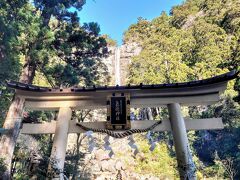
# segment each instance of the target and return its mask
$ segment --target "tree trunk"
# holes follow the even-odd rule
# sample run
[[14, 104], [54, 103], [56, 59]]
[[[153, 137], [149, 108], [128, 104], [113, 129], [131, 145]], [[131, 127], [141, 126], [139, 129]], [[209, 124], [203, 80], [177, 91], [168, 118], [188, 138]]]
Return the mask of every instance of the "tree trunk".
[[25, 64], [22, 71], [20, 78], [20, 82], [28, 84], [32, 84], [35, 74], [36, 69], [36, 65], [35, 64], [31, 64], [30, 61], [30, 57], [27, 57], [26, 59], [27, 63], [25, 63]]
[[[8, 133], [2, 136], [0, 142], [0, 157], [3, 157], [7, 166], [7, 169], [2, 176], [1, 174], [0, 176], [3, 180], [7, 180], [11, 179], [11, 164], [14, 150], [18, 136], [20, 131], [22, 120], [22, 115], [24, 107], [24, 99], [20, 97], [16, 96], [15, 95], [9, 109], [3, 126], [4, 128], [9, 130]], [[31, 84], [33, 80], [35, 74], [36, 66], [31, 66], [29, 62], [29, 58], [28, 58], [26, 63], [24, 66], [22, 73], [20, 77], [20, 82], [24, 83], [28, 83]]]
[[24, 104], [24, 99], [23, 99], [19, 97], [15, 97], [11, 105], [7, 114], [7, 116], [4, 123], [4, 128], [9, 129], [9, 132], [6, 134], [2, 136], [0, 144], [0, 157], [4, 158], [5, 162], [7, 166], [7, 170], [3, 175], [3, 179], [6, 180], [10, 179], [11, 169], [11, 163], [15, 145], [20, 130], [21, 124], [21, 120]]
[[[24, 99], [21, 98], [16, 96], [17, 97], [14, 97], [7, 114], [3, 127], [10, 130], [7, 134], [3, 135], [0, 139], [0, 157], [3, 157], [7, 166], [7, 169], [3, 175], [0, 174], [0, 178], [1, 176], [3, 180], [10, 180], [11, 178], [11, 164], [14, 150], [19, 133], [22, 122], [22, 116], [24, 105]], [[23, 83], [32, 84], [36, 69], [36, 64], [32, 63], [31, 60], [30, 56], [26, 55], [25, 64], [22, 71], [19, 81]], [[47, 27], [49, 23], [51, 16], [51, 14], [48, 9], [45, 8], [42, 13], [41, 15], [43, 18], [43, 23], [42, 27]], [[0, 50], [0, 59], [2, 55], [1, 51]]]

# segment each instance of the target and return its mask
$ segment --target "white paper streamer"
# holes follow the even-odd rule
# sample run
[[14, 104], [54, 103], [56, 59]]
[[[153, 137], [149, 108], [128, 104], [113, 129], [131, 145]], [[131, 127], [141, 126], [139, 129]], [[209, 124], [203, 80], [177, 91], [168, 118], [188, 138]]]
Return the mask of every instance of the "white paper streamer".
[[110, 156], [108, 157], [112, 157], [114, 154], [113, 150], [111, 150], [108, 155]]
[[154, 151], [155, 148], [157, 144], [155, 143], [157, 142], [153, 142], [150, 147], [150, 149], [149, 147], [150, 151]]
[[103, 139], [105, 143], [104, 142], [104, 146], [103, 144], [105, 150], [110, 151], [108, 155], [110, 156], [108, 157], [112, 157], [114, 154], [114, 153], [111, 147], [110, 146], [110, 141], [109, 143], [110, 139], [110, 136], [106, 135], [108, 136], [104, 136], [106, 137]]
[[139, 150], [137, 149], [135, 149], [134, 154], [135, 157], [139, 152]]
[[93, 131], [88, 131], [85, 133], [87, 137], [91, 136], [93, 133]]
[[134, 150], [134, 154], [136, 157], [137, 152], [138, 154], [139, 152], [137, 145], [135, 143], [135, 139], [134, 141], [133, 136], [130, 136], [128, 137], [129, 143], [128, 143], [130, 147]]
[[88, 139], [88, 149], [91, 154], [94, 149], [96, 145], [94, 138], [92, 135], [93, 133], [93, 131], [88, 131], [85, 133]]
[[147, 135], [146, 136], [147, 140], [148, 138], [148, 142], [150, 146], [149, 150], [151, 151], [155, 151], [154, 150], [157, 145], [157, 144], [156, 140], [152, 137], [151, 132], [152, 131], [148, 131]]

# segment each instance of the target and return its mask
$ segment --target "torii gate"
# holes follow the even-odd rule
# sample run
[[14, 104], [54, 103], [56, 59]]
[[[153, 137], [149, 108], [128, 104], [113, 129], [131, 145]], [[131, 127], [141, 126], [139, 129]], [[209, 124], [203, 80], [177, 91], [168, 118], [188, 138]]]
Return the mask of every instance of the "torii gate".
[[[219, 101], [219, 94], [225, 90], [229, 80], [236, 78], [238, 73], [232, 70], [231, 72], [207, 79], [203, 80], [182, 83], [162, 84], [146, 85], [108, 86], [76, 87], [63, 89], [61, 88], [54, 88], [42, 87], [11, 81], [7, 83], [9, 87], [16, 89], [15, 96], [26, 103], [23, 108], [34, 110], [59, 110], [57, 121], [53, 121], [49, 123], [37, 124], [23, 124], [21, 134], [55, 134], [54, 139], [51, 156], [57, 159], [56, 165], [63, 170], [64, 165], [68, 133], [82, 133], [86, 130], [82, 126], [89, 128], [102, 129], [109, 127], [109, 121], [103, 122], [97, 122], [91, 123], [89, 122], [81, 123], [79, 127], [76, 122], [71, 121], [72, 110], [79, 109], [87, 109], [106, 108], [106, 102], [110, 95], [120, 94], [121, 95], [127, 94], [131, 101], [126, 103], [132, 107], [156, 107], [167, 106], [169, 113], [169, 119], [164, 120], [155, 127], [152, 131], [171, 131], [173, 136], [179, 171], [181, 179], [196, 179], [194, 166], [189, 148], [186, 130], [219, 129], [224, 128], [221, 118], [214, 118], [191, 120], [193, 119], [183, 119], [181, 112], [180, 105], [188, 106], [197, 105], [209, 105]], [[157, 121], [146, 120], [142, 121], [131, 121], [128, 128], [142, 130], [153, 125]], [[55, 179], [62, 179], [60, 174]], [[119, 100], [118, 102], [124, 102]], [[129, 116], [126, 122], [128, 122]]]

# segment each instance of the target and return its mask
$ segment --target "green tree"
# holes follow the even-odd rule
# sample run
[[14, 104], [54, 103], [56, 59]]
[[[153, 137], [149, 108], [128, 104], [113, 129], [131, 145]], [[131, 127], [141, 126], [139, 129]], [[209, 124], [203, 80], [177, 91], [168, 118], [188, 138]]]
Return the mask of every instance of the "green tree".
[[181, 28], [187, 21], [189, 17], [190, 16], [194, 14], [195, 14], [200, 11], [199, 5], [201, 4], [202, 0], [187, 0], [186, 2], [181, 5], [175, 6], [171, 9], [170, 14], [171, 16], [172, 14], [172, 19], [171, 23], [172, 23], [174, 27], [179, 28]]
[[[193, 50], [193, 54], [192, 59], [189, 59], [189, 65], [194, 69], [195, 75], [197, 79], [202, 79], [220, 74], [227, 70], [227, 67], [223, 66], [223, 64], [224, 64], [230, 60], [230, 55], [231, 53], [230, 48], [230, 44], [228, 40], [228, 37], [224, 30], [220, 27], [214, 24], [212, 24], [208, 23], [203, 20], [198, 20], [200, 21], [195, 22], [192, 32], [194, 38], [196, 42], [196, 45]], [[214, 68], [214, 71], [211, 71], [210, 68]]]
[[[202, 1], [190, 0], [186, 0], [183, 4], [173, 7], [169, 16], [164, 13], [159, 17], [147, 22], [145, 28], [139, 22], [130, 26], [127, 32], [125, 32], [125, 43], [135, 42], [143, 48], [139, 55], [132, 58], [130, 69], [130, 82], [135, 84], [144, 83], [148, 84], [157, 83], [165, 83], [203, 79], [218, 75], [230, 70], [239, 69], [239, 47], [240, 27], [239, 20], [240, 16], [239, 11], [239, 1], [234, 0], [228, 1], [200, 0]], [[239, 113], [239, 99], [240, 83], [239, 78], [229, 84], [228, 91], [222, 97], [222, 101], [217, 105], [207, 107], [204, 111], [199, 107], [193, 107], [189, 108], [189, 114], [199, 118], [218, 117], [222, 117], [225, 125], [225, 129], [220, 131], [204, 131], [196, 132], [193, 138], [193, 143], [194, 151], [199, 158], [207, 168], [209, 173], [208, 177], [214, 176], [214, 168], [220, 167], [214, 159], [214, 153], [217, 152], [221, 160], [232, 159], [232, 163], [235, 170], [239, 169], [239, 125], [240, 120]], [[221, 175], [227, 178], [226, 171]], [[239, 179], [239, 173], [234, 177]], [[238, 91], [238, 95], [233, 89], [233, 83], [235, 91]], [[202, 174], [206, 173], [202, 170]]]
[[[142, 50], [139, 56], [134, 57], [132, 63], [130, 67], [130, 82], [138, 84], [139, 83], [153, 84], [156, 83], [164, 83], [184, 81], [188, 78], [188, 73], [192, 71], [186, 64], [184, 59], [191, 50], [192, 45], [195, 43], [193, 38], [191, 38], [191, 34], [175, 28], [170, 25], [170, 18], [164, 13], [158, 18], [154, 19], [151, 23], [151, 29], [149, 34], [151, 34], [148, 38], [141, 42], [142, 44]], [[187, 40], [186, 37], [190, 37]]]
[[[79, 83], [78, 78], [82, 78], [82, 84], [90, 84], [96, 81], [100, 77], [99, 72], [104, 73], [104, 67], [98, 58], [102, 56], [106, 53], [106, 43], [103, 37], [99, 37], [99, 26], [95, 23], [86, 24], [81, 27], [76, 12], [73, 12], [68, 9], [75, 8], [79, 11], [85, 2], [76, 0], [70, 1], [55, 1], [51, 2], [45, 1], [34, 1], [33, 4], [28, 1], [13, 1], [11, 4], [6, 1], [1, 1], [1, 13], [10, 15], [0, 19], [6, 24], [6, 28], [13, 29], [15, 33], [9, 37], [4, 34], [0, 37], [8, 37], [9, 40], [5, 40], [7, 45], [12, 43], [11, 38], [16, 41], [16, 46], [14, 57], [17, 63], [22, 61], [22, 68], [17, 74], [20, 82], [32, 84], [36, 73], [42, 71], [45, 75], [51, 85], [68, 86]], [[21, 124], [21, 120], [17, 117], [22, 113], [20, 109], [23, 105], [23, 101], [16, 97], [13, 100], [4, 124], [5, 128], [14, 130], [8, 136], [4, 135], [1, 139], [1, 144], [0, 153], [2, 157], [5, 157], [5, 161], [8, 166], [8, 170], [5, 174], [5, 179], [10, 179], [9, 175], [12, 155]], [[1, 57], [5, 56], [8, 61], [8, 58], [4, 52], [5, 47], [1, 49]], [[15, 22], [17, 28], [14, 29], [13, 22]], [[3, 81], [10, 77], [4, 76]], [[55, 70], [60, 68], [60, 72]], [[58, 78], [60, 76], [64, 77], [62, 79]], [[14, 110], [19, 113], [13, 113]], [[48, 78], [51, 74], [52, 78]]]
[[124, 36], [123, 40], [125, 43], [129, 41], [134, 42], [138, 42], [138, 43], [142, 41], [147, 37], [149, 36], [150, 24], [150, 22], [145, 19], [141, 17], [139, 17], [137, 23], [130, 26], [126, 32], [124, 32]]

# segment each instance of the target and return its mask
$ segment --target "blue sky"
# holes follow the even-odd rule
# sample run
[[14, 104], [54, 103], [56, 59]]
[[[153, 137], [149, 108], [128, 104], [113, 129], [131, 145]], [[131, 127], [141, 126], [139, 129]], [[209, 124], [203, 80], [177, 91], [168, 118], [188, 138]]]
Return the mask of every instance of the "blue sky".
[[112, 39], [117, 40], [119, 46], [122, 42], [122, 38], [124, 31], [126, 31], [130, 25], [137, 22], [137, 17], [142, 17], [150, 20], [160, 15], [163, 10], [169, 13], [172, 6], [176, 5], [181, 4], [182, 0], [123, 0], [87, 0], [87, 3], [83, 7], [82, 11], [79, 12], [80, 21], [81, 23], [88, 22], [99, 22], [101, 29], [101, 34], [108, 34]]

